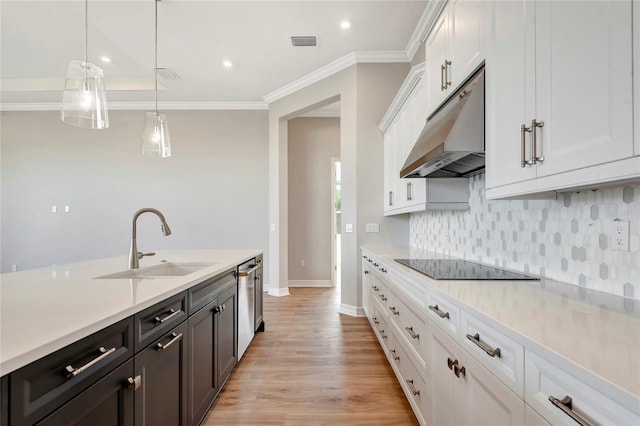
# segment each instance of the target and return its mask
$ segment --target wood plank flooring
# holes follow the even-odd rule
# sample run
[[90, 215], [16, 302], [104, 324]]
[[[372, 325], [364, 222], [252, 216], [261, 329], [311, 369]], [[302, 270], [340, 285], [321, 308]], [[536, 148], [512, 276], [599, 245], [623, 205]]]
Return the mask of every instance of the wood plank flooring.
[[418, 425], [417, 421], [366, 319], [338, 314], [339, 300], [339, 289], [317, 288], [290, 288], [291, 295], [279, 298], [265, 295], [264, 302], [266, 332], [257, 334], [205, 421], [203, 425], [389, 425]]

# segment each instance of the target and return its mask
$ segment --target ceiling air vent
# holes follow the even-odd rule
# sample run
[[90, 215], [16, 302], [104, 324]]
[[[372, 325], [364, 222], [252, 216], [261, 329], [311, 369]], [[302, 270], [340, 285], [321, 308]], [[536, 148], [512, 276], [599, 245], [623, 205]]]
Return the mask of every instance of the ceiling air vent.
[[291, 36], [291, 40], [292, 46], [296, 47], [311, 46], [317, 46], [317, 37], [315, 36]]

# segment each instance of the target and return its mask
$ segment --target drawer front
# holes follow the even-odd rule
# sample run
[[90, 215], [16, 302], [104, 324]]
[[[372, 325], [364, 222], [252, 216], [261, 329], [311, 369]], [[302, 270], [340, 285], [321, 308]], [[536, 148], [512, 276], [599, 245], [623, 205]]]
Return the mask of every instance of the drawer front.
[[371, 280], [372, 290], [374, 293], [374, 298], [384, 309], [388, 308], [389, 304], [389, 299], [391, 296], [388, 286], [385, 282], [381, 280], [377, 273], [372, 272]]
[[65, 403], [132, 356], [134, 352], [133, 323], [132, 318], [128, 318], [53, 353], [10, 374], [10, 425], [32, 425]]
[[374, 305], [372, 318], [373, 326], [376, 335], [380, 343], [383, 347], [383, 349], [387, 347], [388, 343], [389, 336], [391, 335], [388, 325], [386, 317], [384, 311], [381, 311], [379, 306], [375, 303]]
[[550, 424], [545, 420], [536, 412], [532, 408], [525, 404], [525, 426], [550, 426]]
[[426, 318], [420, 316], [417, 309], [405, 300], [394, 293], [389, 308], [389, 317], [396, 326], [403, 339], [407, 346], [406, 350], [410, 353], [418, 363], [421, 369], [425, 369], [425, 362], [427, 358], [427, 348], [426, 344], [427, 336], [427, 327]]
[[[576, 423], [570, 415], [579, 416], [589, 424], [618, 425], [640, 425], [640, 415], [632, 412], [588, 385], [534, 353], [530, 351], [525, 351], [525, 401], [530, 406], [548, 422], [555, 425], [575, 425]], [[572, 406], [564, 411], [549, 400], [550, 396], [562, 401], [567, 397], [571, 398]]]
[[430, 400], [426, 382], [422, 374], [417, 373], [421, 369], [416, 367], [408, 356], [401, 345], [395, 340], [394, 347], [390, 347], [388, 350], [392, 362], [396, 365], [400, 375], [399, 380], [407, 398], [421, 424], [425, 424], [425, 420], [430, 412]]
[[166, 333], [178, 324], [187, 318], [187, 291], [178, 294], [138, 313], [134, 317], [135, 336], [134, 347], [136, 353], [143, 349]]
[[195, 286], [188, 290], [189, 315], [191, 315], [206, 305], [216, 297], [220, 292], [229, 286], [237, 283], [237, 276], [235, 268], [233, 268], [211, 278]]
[[427, 297], [427, 304], [426, 308], [428, 316], [432, 319], [433, 323], [436, 324], [456, 340], [458, 339], [460, 319], [460, 311], [458, 307], [455, 303], [435, 292], [429, 291]]
[[515, 342], [483, 321], [463, 311], [461, 311], [461, 326], [460, 341], [463, 347], [517, 395], [524, 399], [524, 350], [523, 346]]

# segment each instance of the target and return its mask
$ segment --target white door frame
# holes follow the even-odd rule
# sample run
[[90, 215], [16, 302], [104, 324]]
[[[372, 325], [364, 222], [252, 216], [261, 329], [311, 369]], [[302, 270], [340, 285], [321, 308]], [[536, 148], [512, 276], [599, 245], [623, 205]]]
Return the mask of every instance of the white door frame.
[[331, 282], [334, 287], [337, 285], [337, 234], [336, 211], [336, 163], [340, 162], [340, 158], [332, 157], [331, 160], [331, 222], [331, 230], [332, 234], [331, 241]]

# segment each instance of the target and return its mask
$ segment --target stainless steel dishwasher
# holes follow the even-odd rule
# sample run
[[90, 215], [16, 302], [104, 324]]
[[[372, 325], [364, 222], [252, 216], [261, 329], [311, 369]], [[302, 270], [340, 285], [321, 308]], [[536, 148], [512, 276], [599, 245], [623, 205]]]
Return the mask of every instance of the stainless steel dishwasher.
[[254, 336], [255, 330], [255, 307], [256, 297], [255, 290], [256, 275], [258, 270], [262, 268], [262, 264], [258, 262], [256, 258], [254, 258], [238, 266], [238, 360], [240, 360]]

